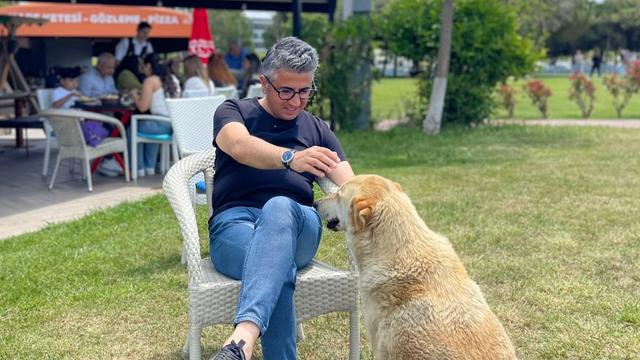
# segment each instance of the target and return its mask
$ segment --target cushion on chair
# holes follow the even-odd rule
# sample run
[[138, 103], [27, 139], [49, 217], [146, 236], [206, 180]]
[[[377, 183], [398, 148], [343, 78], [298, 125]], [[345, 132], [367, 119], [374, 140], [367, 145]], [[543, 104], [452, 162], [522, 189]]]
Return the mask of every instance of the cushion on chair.
[[171, 141], [172, 139], [172, 135], [170, 134], [151, 134], [140, 132], [138, 132], [137, 135], [139, 137], [155, 140], [162, 141]]

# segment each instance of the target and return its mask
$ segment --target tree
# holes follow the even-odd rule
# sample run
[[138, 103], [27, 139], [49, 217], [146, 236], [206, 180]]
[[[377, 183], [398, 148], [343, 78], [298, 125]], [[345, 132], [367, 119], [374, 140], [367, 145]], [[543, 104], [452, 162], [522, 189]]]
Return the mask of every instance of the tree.
[[436, 72], [430, 99], [428, 113], [423, 123], [423, 129], [426, 133], [433, 134], [438, 134], [440, 130], [445, 97], [447, 85], [447, 80], [451, 47], [453, 20], [453, 0], [444, 0], [442, 12], [440, 39], [437, 58]]
[[243, 46], [249, 49], [253, 49], [254, 45], [252, 41], [252, 36], [251, 25], [248, 20], [241, 11], [233, 10], [209, 10], [208, 12], [210, 28], [217, 48], [225, 52], [227, 51], [227, 45], [230, 40], [235, 40], [240, 41]]

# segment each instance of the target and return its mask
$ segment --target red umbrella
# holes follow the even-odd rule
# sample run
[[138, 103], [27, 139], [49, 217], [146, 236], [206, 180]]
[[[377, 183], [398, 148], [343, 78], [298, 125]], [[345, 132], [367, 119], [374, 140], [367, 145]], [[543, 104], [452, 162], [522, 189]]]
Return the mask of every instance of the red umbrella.
[[206, 10], [202, 8], [195, 8], [193, 14], [193, 19], [191, 36], [189, 42], [189, 54], [194, 54], [201, 58], [203, 65], [207, 63], [208, 59], [215, 51], [215, 47], [209, 27], [208, 16]]

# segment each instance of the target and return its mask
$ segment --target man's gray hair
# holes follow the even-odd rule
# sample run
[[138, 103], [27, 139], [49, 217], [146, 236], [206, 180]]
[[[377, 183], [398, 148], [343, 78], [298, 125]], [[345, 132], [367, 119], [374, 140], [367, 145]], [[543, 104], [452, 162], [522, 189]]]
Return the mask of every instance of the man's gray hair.
[[98, 60], [97, 62], [98, 64], [103, 63], [109, 61], [114, 61], [114, 63], [116, 59], [114, 55], [108, 52], [103, 52], [98, 56]]
[[299, 73], [314, 73], [318, 65], [318, 53], [311, 45], [295, 37], [287, 37], [280, 40], [268, 50], [263, 61], [261, 69], [261, 73], [273, 78], [277, 70], [282, 70]]

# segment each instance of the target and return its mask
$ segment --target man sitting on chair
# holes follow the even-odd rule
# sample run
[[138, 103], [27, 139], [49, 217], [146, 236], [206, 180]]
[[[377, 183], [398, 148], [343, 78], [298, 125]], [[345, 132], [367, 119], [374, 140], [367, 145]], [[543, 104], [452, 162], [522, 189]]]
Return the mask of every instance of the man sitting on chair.
[[264, 360], [296, 360], [296, 324], [294, 304], [294, 290], [297, 271], [310, 263], [318, 249], [322, 232], [322, 222], [312, 205], [313, 199], [312, 183], [318, 177], [327, 176], [339, 186], [354, 175], [336, 137], [325, 123], [305, 110], [308, 101], [315, 91], [313, 81], [318, 62], [317, 50], [293, 36], [279, 40], [266, 54], [261, 70], [260, 80], [265, 97], [228, 100], [219, 107], [214, 116], [214, 145], [216, 149], [213, 201], [213, 215], [209, 221], [211, 259], [217, 271], [242, 282], [234, 331], [213, 359], [250, 359], [257, 339], [261, 337]]

